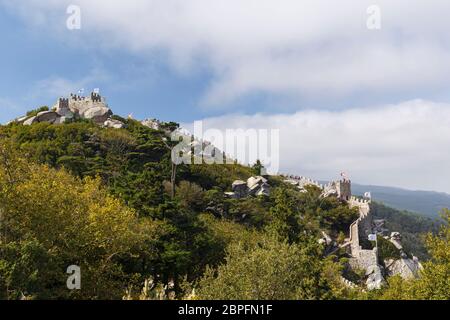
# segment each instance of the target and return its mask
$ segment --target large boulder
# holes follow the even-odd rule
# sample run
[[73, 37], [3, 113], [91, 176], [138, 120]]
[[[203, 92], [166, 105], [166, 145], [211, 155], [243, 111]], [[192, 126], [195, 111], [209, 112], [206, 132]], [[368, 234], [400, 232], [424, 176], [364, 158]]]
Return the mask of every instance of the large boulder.
[[248, 195], [247, 184], [247, 183], [241, 180], [237, 180], [233, 182], [232, 187], [233, 192], [236, 198], [243, 198], [247, 196]]
[[159, 120], [155, 119], [147, 119], [143, 121], [142, 120], [141, 124], [152, 129], [156, 130], [160, 130], [161, 126], [161, 124]]
[[256, 177], [250, 177], [247, 181], [247, 185], [250, 189], [257, 185], [261, 185], [268, 182], [264, 177], [258, 176]]
[[35, 119], [36, 122], [44, 122], [55, 123], [60, 117], [61, 116], [57, 113], [53, 111], [45, 111], [38, 113]]
[[368, 276], [366, 283], [367, 288], [369, 291], [374, 290], [378, 290], [382, 288], [386, 283], [385, 279], [384, 279], [382, 270], [381, 266], [377, 265], [372, 265], [367, 268], [366, 272], [366, 276]]
[[22, 117], [21, 117], [15, 120], [14, 122], [22, 124], [31, 117], [27, 116], [24, 116]]
[[105, 121], [103, 125], [107, 128], [111, 128], [120, 129], [125, 127], [125, 124], [122, 122], [118, 120], [113, 119], [109, 119]]
[[263, 177], [259, 176], [255, 176], [257, 177], [250, 177], [247, 181], [248, 194], [252, 196], [259, 196], [264, 195], [269, 196], [270, 194], [270, 187], [268, 183], [268, 180]]
[[256, 193], [256, 196], [270, 196], [270, 186], [266, 183], [267, 184], [262, 184], [259, 189]]
[[393, 276], [398, 275], [404, 279], [410, 279], [417, 278], [420, 270], [421, 269], [421, 265], [417, 258], [413, 259], [406, 259], [402, 258], [397, 260], [390, 259], [385, 261], [386, 269], [388, 275]]
[[89, 108], [82, 113], [81, 115], [83, 118], [90, 119], [97, 123], [101, 123], [104, 124], [112, 114], [111, 110], [109, 108], [101, 106], [97, 106], [95, 107]]
[[37, 122], [36, 120], [36, 116], [34, 116], [29, 118], [23, 122], [23, 125], [28, 126], [33, 124]]
[[402, 243], [401, 245], [401, 240], [402, 238], [400, 233], [398, 232], [392, 232], [391, 235], [390, 239], [389, 239], [392, 244], [394, 244], [394, 245], [397, 249], [402, 250], [403, 248]]

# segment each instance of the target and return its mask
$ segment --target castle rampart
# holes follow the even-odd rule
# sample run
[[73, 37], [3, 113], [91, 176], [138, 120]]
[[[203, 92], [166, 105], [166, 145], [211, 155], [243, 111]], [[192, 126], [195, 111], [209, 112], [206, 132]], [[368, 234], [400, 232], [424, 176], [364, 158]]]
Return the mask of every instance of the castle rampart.
[[287, 181], [291, 183], [295, 183], [300, 187], [310, 184], [311, 185], [315, 185], [321, 188], [323, 192], [322, 197], [335, 196], [342, 201], [347, 202], [350, 208], [357, 208], [359, 213], [358, 219], [351, 224], [349, 232], [349, 238], [347, 243], [350, 245], [351, 255], [350, 263], [352, 267], [368, 270], [369, 267], [378, 266], [377, 249], [365, 249], [361, 244], [361, 239], [367, 239], [368, 235], [372, 233], [372, 215], [370, 209], [371, 200], [362, 199], [352, 196], [351, 189], [351, 181], [348, 179], [344, 179], [337, 181], [333, 181], [324, 185], [319, 184], [318, 182], [308, 178], [289, 175], [283, 176], [288, 179]]
[[104, 123], [112, 114], [104, 98], [99, 94], [95, 92], [92, 92], [89, 97], [85, 97], [78, 95], [70, 94], [70, 98], [60, 98], [54, 108], [57, 113], [62, 116], [66, 118], [70, 118], [74, 116], [91, 119], [100, 124], [104, 124]]
[[351, 262], [354, 266], [365, 269], [369, 266], [373, 265], [377, 265], [378, 262], [376, 249], [370, 250], [363, 249], [360, 243], [362, 237], [367, 239], [368, 235], [372, 233], [372, 216], [370, 210], [370, 200], [359, 199], [355, 197], [351, 197], [349, 201], [349, 206], [352, 208], [357, 207], [360, 215], [358, 219], [350, 226], [350, 231], [351, 253], [353, 258]]

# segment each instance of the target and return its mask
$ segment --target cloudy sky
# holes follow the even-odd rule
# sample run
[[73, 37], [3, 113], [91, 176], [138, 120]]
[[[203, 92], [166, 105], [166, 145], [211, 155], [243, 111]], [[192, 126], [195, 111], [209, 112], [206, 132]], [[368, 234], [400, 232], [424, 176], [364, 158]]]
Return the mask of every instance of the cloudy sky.
[[[184, 123], [205, 119], [206, 127], [222, 129], [233, 128], [281, 129], [280, 171], [306, 175], [319, 179], [336, 178], [339, 172], [346, 171], [355, 182], [450, 192], [450, 80], [450, 2], [446, 0], [340, 0], [105, 0], [0, 0], [0, 34], [2, 41], [0, 53], [0, 121], [4, 122], [40, 105], [52, 105], [57, 97], [80, 90], [100, 87], [115, 113], [143, 118], [152, 117]], [[67, 29], [67, 8], [72, 3], [81, 8], [81, 30]], [[381, 30], [367, 29], [368, 9], [374, 3], [381, 9]]]

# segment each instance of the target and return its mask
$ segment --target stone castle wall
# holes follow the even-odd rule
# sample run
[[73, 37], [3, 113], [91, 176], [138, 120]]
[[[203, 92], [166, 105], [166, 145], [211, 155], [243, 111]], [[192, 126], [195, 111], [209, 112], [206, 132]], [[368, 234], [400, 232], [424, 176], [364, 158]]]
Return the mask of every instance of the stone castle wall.
[[[368, 290], [379, 289], [386, 283], [384, 277], [383, 269], [379, 263], [377, 248], [370, 249], [364, 248], [364, 244], [363, 239], [368, 239], [369, 234], [375, 233], [370, 205], [372, 201], [368, 200], [359, 199], [351, 195], [351, 181], [347, 179], [331, 182], [323, 186], [316, 181], [303, 177], [288, 175], [281, 175], [287, 179], [286, 182], [296, 185], [300, 188], [307, 185], [314, 185], [322, 189], [321, 197], [325, 197], [333, 196], [347, 203], [350, 208], [357, 208], [359, 213], [358, 219], [351, 224], [349, 237], [344, 244], [340, 245], [339, 248], [346, 248], [350, 254], [349, 265], [355, 269], [363, 269], [366, 273], [367, 279], [366, 284]], [[396, 260], [390, 260], [384, 261], [386, 268], [387, 274], [391, 276], [398, 275], [405, 279], [417, 278], [419, 270], [423, 267], [415, 256], [412, 260], [404, 258]], [[401, 244], [391, 236], [391, 241], [400, 250], [402, 249]], [[352, 283], [343, 278], [343, 283], [349, 287], [353, 287]]]
[[349, 240], [352, 258], [350, 259], [350, 263], [353, 267], [367, 270], [370, 266], [374, 266], [378, 265], [377, 253], [377, 249], [367, 250], [361, 246], [360, 239], [367, 239], [368, 235], [372, 233], [372, 215], [370, 209], [370, 201], [359, 199], [353, 196], [351, 192], [351, 181], [347, 179], [331, 182], [325, 185], [322, 185], [318, 182], [305, 177], [289, 175], [285, 175], [282, 177], [288, 178], [287, 182], [295, 183], [300, 187], [308, 185], [314, 185], [322, 189], [323, 193], [322, 196], [325, 197], [333, 195], [342, 200], [347, 202], [350, 208], [357, 208], [359, 213], [358, 219], [351, 224]]
[[96, 93], [91, 93], [90, 97], [83, 97], [76, 95], [71, 94], [69, 98], [60, 98], [54, 107], [55, 111], [60, 115], [67, 118], [70, 118], [74, 116], [78, 116], [84, 118], [92, 119], [98, 123], [104, 123], [112, 114], [107, 104], [105, 99]]
[[366, 200], [362, 200], [354, 197], [351, 197], [349, 201], [349, 206], [352, 208], [358, 208], [360, 216], [350, 227], [350, 237], [352, 258], [349, 263], [354, 267], [355, 267], [367, 270], [371, 266], [378, 265], [377, 253], [376, 249], [368, 250], [363, 249], [360, 243], [360, 238], [367, 238], [370, 233], [372, 233], [372, 215], [370, 209], [370, 201]]
[[352, 252], [352, 257], [349, 262], [352, 268], [359, 269], [368, 270], [369, 268], [370, 267], [378, 265], [377, 250], [375, 247], [373, 250], [359, 250], [355, 252]]

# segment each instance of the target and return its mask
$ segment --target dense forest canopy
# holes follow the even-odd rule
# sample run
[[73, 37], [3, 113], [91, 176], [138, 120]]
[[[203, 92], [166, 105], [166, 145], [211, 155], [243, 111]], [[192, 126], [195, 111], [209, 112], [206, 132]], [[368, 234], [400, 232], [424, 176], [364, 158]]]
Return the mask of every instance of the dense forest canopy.
[[[237, 179], [245, 180], [260, 172], [261, 163], [249, 168], [238, 164], [220, 165], [172, 165], [171, 148], [175, 145], [165, 137], [164, 130], [153, 130], [132, 119], [122, 119], [126, 124], [126, 129], [106, 129], [84, 120], [58, 125], [40, 123], [29, 126], [14, 124], [0, 126], [0, 299], [147, 299], [167, 298], [228, 299], [293, 299], [448, 298], [450, 283], [449, 229], [445, 223], [438, 235], [429, 235], [426, 241], [430, 259], [426, 264], [419, 280], [406, 281], [394, 278], [386, 289], [369, 294], [357, 288], [351, 289], [342, 284], [341, 275], [346, 273], [346, 253], [339, 251], [328, 253], [318, 241], [323, 231], [342, 244], [347, 236], [350, 224], [358, 218], [358, 212], [336, 198], [321, 198], [319, 189], [311, 185], [304, 194], [278, 177], [268, 177], [272, 190], [270, 196], [231, 199], [223, 195]], [[82, 271], [82, 290], [68, 290], [66, 286], [67, 268], [71, 265], [79, 265]], [[431, 230], [427, 221], [417, 226], [417, 219], [404, 214], [401, 219], [409, 220], [409, 234], [426, 233]], [[399, 223], [397, 214], [377, 204], [376, 215], [385, 218], [394, 226]], [[419, 238], [414, 238], [411, 249], [423, 248]], [[169, 123], [166, 128], [176, 128], [177, 124]], [[401, 294], [396, 289], [410, 287]]]

